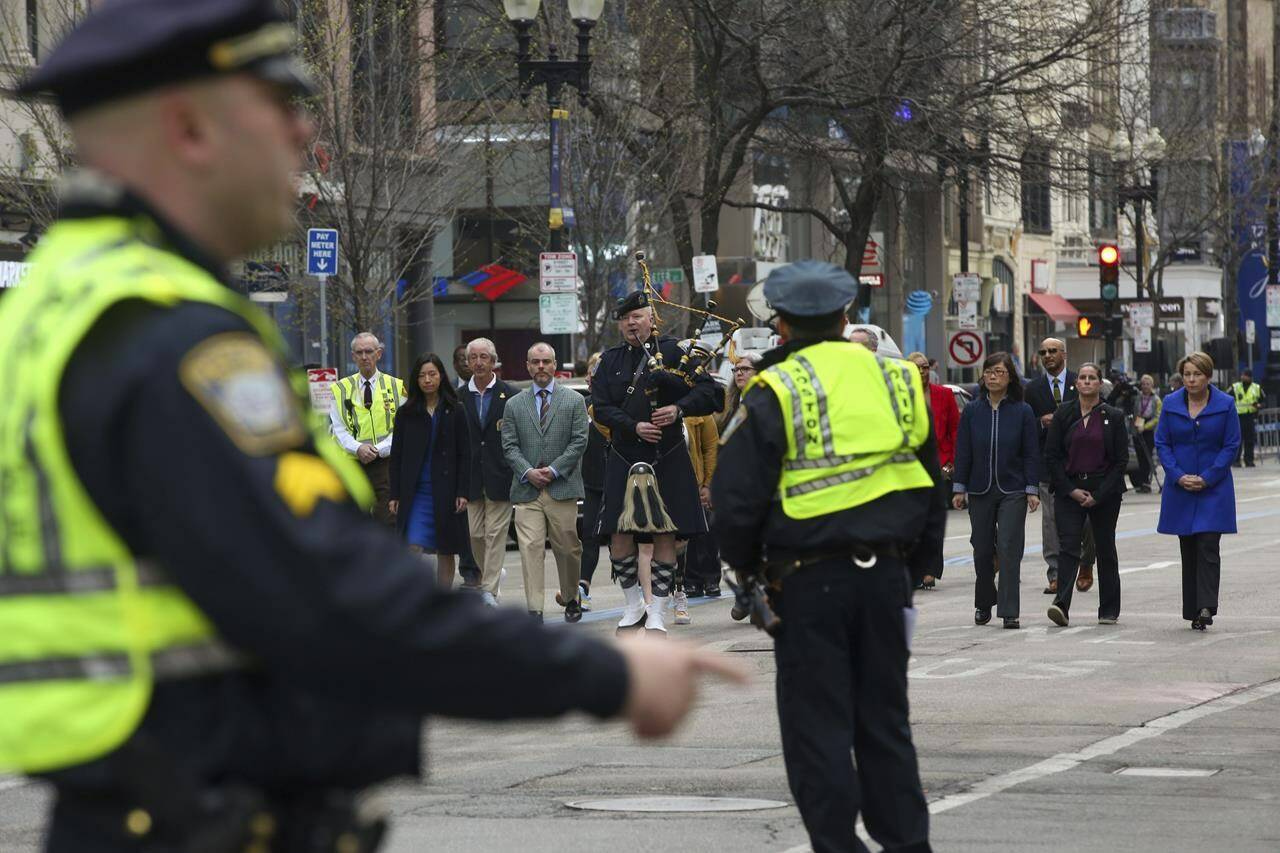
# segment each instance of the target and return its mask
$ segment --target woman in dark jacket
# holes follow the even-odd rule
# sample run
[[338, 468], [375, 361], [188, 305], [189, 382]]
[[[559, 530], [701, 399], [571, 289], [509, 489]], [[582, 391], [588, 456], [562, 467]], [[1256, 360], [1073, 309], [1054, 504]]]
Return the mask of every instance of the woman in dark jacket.
[[437, 555], [437, 580], [445, 589], [452, 586], [457, 554], [462, 550], [466, 528], [464, 485], [470, 482], [470, 445], [465, 415], [440, 358], [434, 354], [425, 354], [416, 359], [407, 384], [407, 402], [396, 413], [390, 457], [390, 510], [396, 517], [397, 531], [406, 538], [412, 550]]
[[1120, 614], [1121, 596], [1115, 531], [1125, 485], [1124, 475], [1128, 460], [1128, 431], [1124, 413], [1100, 400], [1102, 381], [1100, 367], [1087, 362], [1079, 367], [1076, 382], [1077, 399], [1062, 404], [1053, 415], [1045, 442], [1045, 458], [1055, 503], [1056, 522], [1060, 545], [1058, 588], [1047, 615], [1055, 624], [1066, 626], [1082, 548], [1082, 531], [1086, 517], [1091, 524], [1096, 545], [1099, 588], [1098, 624], [1115, 624]]
[[[1037, 420], [1031, 407], [1023, 401], [1021, 382], [1009, 353], [994, 353], [984, 361], [980, 395], [960, 413], [953, 478], [953, 505], [958, 509], [969, 507], [976, 578], [975, 597], [975, 624], [988, 624], [994, 604], [1005, 628], [1019, 629], [1019, 605], [1020, 564], [1024, 553], [1026, 512], [1039, 509], [1039, 437]], [[995, 558], [998, 552], [1000, 569], [998, 594], [995, 583]]]
[[1154, 439], [1167, 480], [1162, 492], [1158, 533], [1178, 535], [1181, 550], [1183, 618], [1191, 622], [1192, 629], [1204, 630], [1217, 614], [1220, 577], [1220, 536], [1237, 532], [1236, 505], [1231, 466], [1241, 442], [1241, 431], [1233, 397], [1209, 384], [1215, 366], [1209, 355], [1196, 351], [1178, 363], [1178, 372], [1183, 378], [1183, 387], [1167, 396]]

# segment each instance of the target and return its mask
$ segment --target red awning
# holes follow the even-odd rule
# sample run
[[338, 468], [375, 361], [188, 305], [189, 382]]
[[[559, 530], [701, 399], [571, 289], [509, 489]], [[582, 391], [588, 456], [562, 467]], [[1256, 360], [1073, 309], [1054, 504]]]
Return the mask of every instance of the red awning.
[[1066, 322], [1073, 322], [1081, 313], [1066, 299], [1056, 294], [1034, 292], [1029, 294], [1031, 299], [1041, 310], [1055, 321]]

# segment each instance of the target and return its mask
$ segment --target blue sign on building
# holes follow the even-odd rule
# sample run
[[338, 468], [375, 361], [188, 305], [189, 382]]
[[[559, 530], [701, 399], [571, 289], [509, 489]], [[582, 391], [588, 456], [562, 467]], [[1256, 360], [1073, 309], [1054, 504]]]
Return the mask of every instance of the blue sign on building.
[[307, 231], [307, 255], [306, 274], [312, 276], [328, 276], [336, 274], [338, 262], [338, 247], [339, 233], [337, 229], [328, 229], [312, 228]]

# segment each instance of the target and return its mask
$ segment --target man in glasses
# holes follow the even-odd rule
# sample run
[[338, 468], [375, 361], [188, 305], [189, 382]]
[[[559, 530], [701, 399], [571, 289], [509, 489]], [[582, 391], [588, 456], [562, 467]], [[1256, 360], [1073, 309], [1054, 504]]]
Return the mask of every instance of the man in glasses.
[[[1041, 468], [1040, 498], [1042, 510], [1042, 539], [1048, 584], [1044, 590], [1045, 594], [1056, 594], [1058, 586], [1058, 569], [1059, 543], [1047, 468], [1044, 458], [1044, 448], [1049, 424], [1058, 407], [1077, 398], [1075, 373], [1066, 368], [1066, 342], [1056, 338], [1046, 338], [1041, 343], [1038, 352], [1044, 373], [1028, 384], [1025, 390], [1025, 399], [1039, 420], [1040, 432]], [[1083, 592], [1092, 587], [1095, 550], [1091, 527], [1086, 523], [1082, 554], [1082, 563], [1077, 581], [1077, 589]]]

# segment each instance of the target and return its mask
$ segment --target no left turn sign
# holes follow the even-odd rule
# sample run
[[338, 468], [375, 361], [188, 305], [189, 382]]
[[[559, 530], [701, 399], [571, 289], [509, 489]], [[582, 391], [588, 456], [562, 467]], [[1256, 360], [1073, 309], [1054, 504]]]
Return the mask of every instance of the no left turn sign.
[[951, 334], [948, 341], [948, 356], [950, 367], [963, 368], [978, 366], [985, 356], [985, 343], [983, 335], [978, 332], [967, 330], [960, 330]]

